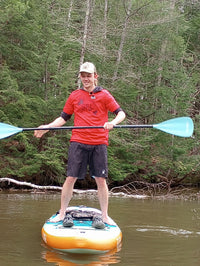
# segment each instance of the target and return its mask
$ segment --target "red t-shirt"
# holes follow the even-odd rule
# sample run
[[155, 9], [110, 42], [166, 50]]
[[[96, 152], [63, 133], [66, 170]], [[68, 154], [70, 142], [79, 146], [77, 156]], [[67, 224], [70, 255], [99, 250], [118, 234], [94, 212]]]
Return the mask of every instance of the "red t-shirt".
[[[108, 111], [113, 112], [120, 108], [119, 104], [116, 101], [112, 95], [106, 90], [100, 87], [96, 87], [92, 93], [90, 93], [82, 89], [78, 89], [71, 93], [65, 104], [64, 109], [63, 107], [63, 112], [69, 115], [74, 114], [74, 126], [103, 126], [108, 120]], [[102, 129], [73, 129], [71, 139], [70, 141], [74, 141], [86, 144], [93, 145], [105, 144], [108, 145], [108, 137], [109, 131]]]

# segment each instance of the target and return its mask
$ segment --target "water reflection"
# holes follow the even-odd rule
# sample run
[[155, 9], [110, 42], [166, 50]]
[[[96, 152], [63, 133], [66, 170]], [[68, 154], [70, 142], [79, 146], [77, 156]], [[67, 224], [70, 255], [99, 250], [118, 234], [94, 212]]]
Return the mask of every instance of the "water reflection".
[[120, 258], [118, 252], [119, 252], [121, 248], [120, 246], [120, 249], [115, 249], [104, 254], [100, 255], [77, 254], [73, 254], [60, 252], [59, 251], [51, 250], [44, 244], [43, 243], [44, 247], [45, 245], [46, 251], [42, 252], [42, 258], [46, 260], [46, 262], [51, 263], [56, 263], [56, 265], [63, 266], [72, 266], [83, 265], [87, 266], [94, 265], [98, 266], [115, 264], [120, 262]]

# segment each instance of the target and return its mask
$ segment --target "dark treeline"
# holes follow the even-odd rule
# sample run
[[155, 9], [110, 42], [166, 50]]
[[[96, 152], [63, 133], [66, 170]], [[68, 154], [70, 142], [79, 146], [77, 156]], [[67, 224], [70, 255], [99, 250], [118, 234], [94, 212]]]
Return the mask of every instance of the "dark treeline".
[[[42, 124], [48, 123], [59, 116], [68, 95], [79, 86], [78, 71], [80, 64], [85, 61], [93, 61], [99, 73], [99, 84], [111, 91], [127, 114], [126, 124], [152, 124], [161, 122], [175, 117], [191, 116], [195, 124], [194, 138], [185, 138], [177, 137], [152, 129], [115, 129], [110, 134], [109, 159], [109, 183], [126, 179], [130, 180], [142, 179], [151, 182], [167, 182], [172, 184], [185, 182], [196, 184], [200, 182], [200, 142], [200, 127], [199, 123], [200, 95], [200, 2], [196, 0], [170, 0], [166, 1], [150, 0], [84, 0], [1, 0], [0, 5], [0, 121], [20, 127], [36, 127]], [[62, 184], [65, 175], [70, 132], [52, 131], [39, 140], [33, 137], [33, 132], [27, 133], [22, 133], [0, 141], [0, 177], [9, 177], [41, 184]], [[72, 118], [68, 125], [74, 123]]]

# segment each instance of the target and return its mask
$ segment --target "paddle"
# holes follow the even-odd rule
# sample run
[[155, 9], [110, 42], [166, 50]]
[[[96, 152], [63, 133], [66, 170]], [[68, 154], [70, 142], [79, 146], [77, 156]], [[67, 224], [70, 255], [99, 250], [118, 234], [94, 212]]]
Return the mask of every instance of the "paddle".
[[[176, 118], [165, 121], [158, 124], [150, 125], [117, 125], [113, 127], [116, 128], [155, 128], [164, 132], [174, 135], [182, 137], [190, 137], [193, 133], [194, 127], [192, 119], [189, 117], [179, 117], [181, 118]], [[21, 128], [13, 126], [8, 124], [2, 123], [0, 123], [0, 139], [3, 139], [24, 131], [45, 130], [62, 130], [83, 129], [101, 129], [104, 127], [102, 126], [65, 126], [61, 127], [41, 128]]]

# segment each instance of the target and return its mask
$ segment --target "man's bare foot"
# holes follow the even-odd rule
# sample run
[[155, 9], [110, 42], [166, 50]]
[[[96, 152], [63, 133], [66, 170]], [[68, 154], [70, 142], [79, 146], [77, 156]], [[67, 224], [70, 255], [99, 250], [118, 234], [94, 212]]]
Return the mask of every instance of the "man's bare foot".
[[104, 223], [111, 225], [117, 226], [116, 225], [116, 223], [109, 217], [102, 217]]
[[63, 220], [64, 219], [64, 215], [63, 215], [59, 213], [60, 214], [58, 214], [54, 217], [50, 219], [49, 218], [49, 222], [51, 222], [55, 223]]

